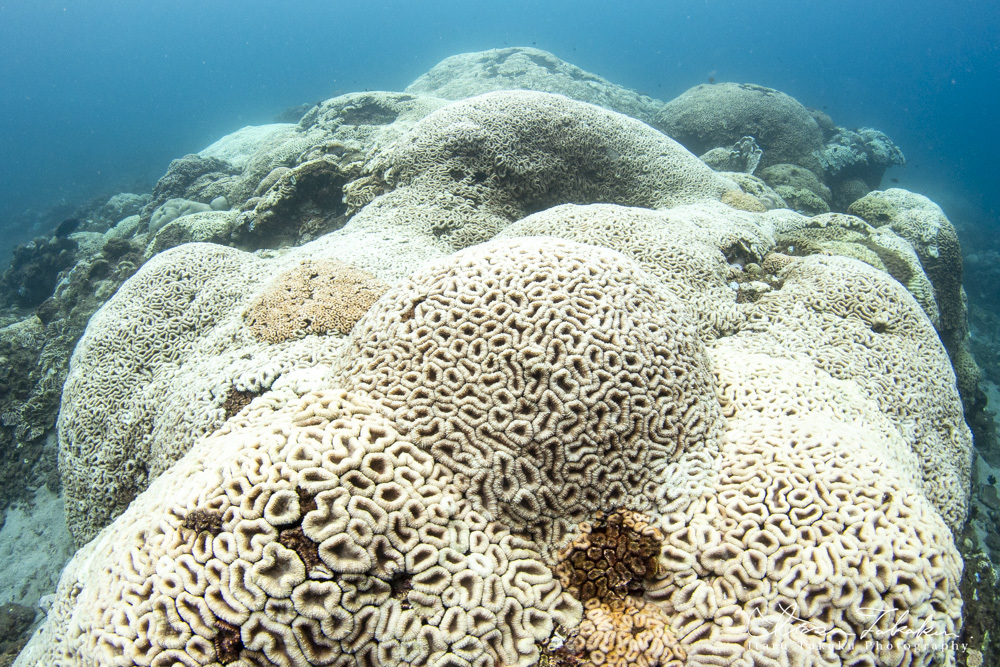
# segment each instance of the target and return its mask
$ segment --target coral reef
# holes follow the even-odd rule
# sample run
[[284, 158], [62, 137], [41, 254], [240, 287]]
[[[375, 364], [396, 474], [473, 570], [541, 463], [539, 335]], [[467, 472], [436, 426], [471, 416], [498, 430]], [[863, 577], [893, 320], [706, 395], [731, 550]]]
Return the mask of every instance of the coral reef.
[[[790, 208], [780, 195], [761, 179], [755, 176], [741, 172], [726, 172], [722, 174], [729, 178], [739, 186], [742, 192], [752, 196], [762, 204], [766, 210]], [[731, 196], [731, 193], [724, 193], [723, 197]]]
[[[682, 147], [633, 117], [546, 91], [499, 91], [451, 102], [412, 92], [348, 94], [313, 106], [297, 124], [247, 128], [173, 164], [140, 213], [99, 230], [83, 215], [77, 257], [30, 319], [16, 313], [3, 319], [0, 354], [16, 364], [2, 374], [11, 447], [49, 434], [70, 347], [87, 320], [62, 390], [57, 439], [68, 524], [81, 547], [64, 572], [44, 623], [17, 660], [19, 666], [106, 664], [520, 666], [953, 664], [992, 660], [990, 596], [968, 571], [989, 578], [975, 529], [997, 495], [990, 477], [976, 468], [958, 389], [973, 377], [966, 359], [945, 348], [964, 330], [959, 249], [950, 223], [932, 203], [904, 190], [872, 194], [852, 204], [855, 215], [795, 213], [811, 195], [826, 206], [864, 181], [860, 160], [819, 163], [826, 146], [865, 147], [868, 166], [893, 163], [892, 144], [881, 133], [857, 138], [779, 92], [755, 86], [719, 83], [691, 95], [720, 99], [704, 121], [734, 113], [731, 138], [712, 137], [706, 148], [735, 145], [743, 170], [758, 154], [744, 136], [760, 142], [762, 175], [715, 172]], [[515, 49], [463, 56], [478, 63], [465, 83], [449, 60], [414, 86], [502, 85], [536, 78], [552, 87], [581, 82], [599, 97], [615, 92], [542, 51]], [[154, 211], [177, 197], [212, 208], [147, 231]], [[966, 633], [968, 652], [935, 639]]]
[[[997, 593], [1000, 582], [997, 571], [1000, 549], [995, 541], [993, 549], [987, 549], [989, 556], [977, 547], [979, 540], [974, 522], [970, 521], [960, 534], [958, 540], [965, 565], [961, 586], [963, 599], [967, 600], [962, 631], [957, 640], [968, 647], [965, 652], [958, 655], [958, 664], [963, 667], [972, 667], [997, 664], [1000, 659], [1000, 644], [996, 640], [1000, 627], [996, 611], [1000, 606]], [[993, 512], [993, 526], [998, 525], [995, 518], [1000, 512], [996, 507]]]
[[860, 218], [838, 213], [827, 213], [815, 216], [792, 228], [784, 228], [777, 238], [778, 246], [791, 254], [802, 256], [813, 254], [834, 254], [853, 257], [888, 273], [901, 283], [920, 304], [930, 321], [937, 327], [939, 320], [939, 311], [933, 288], [913, 247], [888, 227], [873, 227]]
[[151, 198], [150, 194], [120, 193], [109, 198], [97, 212], [97, 216], [104, 224], [105, 229], [112, 227], [120, 221], [130, 216], [138, 214]]
[[[309, 331], [294, 324], [277, 309], [265, 316], [253, 304], [274, 304], [275, 294], [267, 295], [281, 275], [294, 280], [295, 272], [317, 260], [322, 267], [334, 260], [347, 261], [387, 278], [380, 263], [388, 259], [402, 268], [419, 264], [419, 251], [403, 246], [391, 254], [367, 237], [348, 239], [336, 232], [286, 254], [260, 255], [206, 243], [188, 243], [156, 255], [95, 315], [79, 343], [63, 391], [59, 420], [60, 466], [67, 502], [67, 522], [80, 543], [90, 539], [158, 475], [185, 453], [195, 439], [218, 428], [234, 412], [234, 395], [263, 393], [279, 376], [296, 368], [330, 365], [343, 343], [343, 335], [325, 323], [343, 326], [356, 315], [325, 313]], [[304, 285], [296, 295], [307, 311], [316, 300], [345, 304], [336, 283], [317, 282], [315, 295]], [[340, 268], [337, 273], [372, 297], [379, 288], [375, 282]], [[283, 319], [288, 328], [261, 336], [265, 321], [275, 324]], [[351, 294], [351, 310], [371, 299]], [[112, 367], [105, 363], [108, 356], [118, 359]], [[369, 253], [371, 264], [358, 265]], [[243, 314], [254, 313], [248, 323]]]
[[248, 126], [221, 138], [198, 153], [198, 157], [220, 160], [236, 170], [244, 171], [248, 162], [260, 153], [266, 152], [276, 143], [280, 143], [295, 135], [295, 125], [288, 123], [276, 123], [260, 126]]
[[144, 257], [148, 259], [171, 248], [187, 243], [208, 243], [229, 244], [236, 222], [236, 213], [228, 211], [214, 211], [203, 205], [199, 205], [199, 211], [178, 217], [166, 223], [162, 227], [146, 236], [152, 236], [145, 249]]
[[723, 203], [734, 208], [741, 210], [757, 212], [763, 212], [767, 210], [767, 206], [756, 197], [741, 190], [732, 190], [724, 192], [720, 198]]
[[[159, 476], [110, 528], [83, 549], [62, 579], [62, 594], [45, 629], [23, 659], [52, 662], [81, 650], [206, 664], [240, 658], [305, 664], [375, 655], [384, 663], [424, 664], [448, 653], [474, 664], [597, 661], [651, 647], [647, 659], [707, 664], [718, 654], [748, 664], [818, 651], [829, 661], [945, 658], [930, 641], [901, 645], [890, 630], [954, 632], [960, 627], [959, 560], [947, 525], [964, 521], [969, 444], [943, 350], [920, 307], [886, 274], [851, 259], [811, 256], [785, 264], [781, 288], [747, 307], [739, 333], [714, 340], [708, 358], [669, 288], [616, 251], [532, 236], [494, 241], [434, 263], [392, 289], [355, 327], [340, 368], [322, 383], [353, 384], [357, 393], [314, 391], [292, 372]], [[594, 602], [568, 597], [552, 574], [559, 549], [578, 540], [616, 541], [614, 562], [594, 552]], [[825, 644], [787, 627], [787, 613], [836, 639]], [[110, 619], [138, 617], [150, 620], [125, 636]], [[643, 374], [639, 356], [665, 360], [664, 372]], [[876, 647], [856, 640], [867, 627], [886, 635]], [[70, 617], [81, 629], [92, 649], [66, 634]], [[621, 350], [619, 362], [600, 352], [605, 339]], [[402, 511], [411, 498], [427, 509]], [[472, 632], [481, 617], [495, 624]], [[616, 492], [619, 470], [629, 485]], [[916, 423], [912, 413], [937, 416]], [[149, 592], [132, 590], [150, 580]]]

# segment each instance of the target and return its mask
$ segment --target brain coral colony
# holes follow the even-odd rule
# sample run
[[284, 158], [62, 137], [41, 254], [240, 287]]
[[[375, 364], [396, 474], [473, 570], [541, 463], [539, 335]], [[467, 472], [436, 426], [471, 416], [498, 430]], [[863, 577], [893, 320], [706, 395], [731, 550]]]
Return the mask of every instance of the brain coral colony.
[[[962, 561], [953, 537], [968, 515], [971, 438], [941, 326], [961, 327], [965, 317], [938, 252], [930, 270], [927, 247], [950, 235], [950, 224], [912, 196], [870, 193], [879, 167], [829, 169], [836, 147], [887, 152], [884, 134], [838, 131], [785, 95], [755, 86], [715, 91], [748, 126], [696, 149], [720, 149], [748, 171], [720, 173], [641, 119], [674, 129], [690, 121], [685, 104], [656, 104], [534, 49], [509, 49], [449, 58], [403, 93], [354, 93], [319, 104], [297, 124], [246, 129], [174, 164], [126, 235], [146, 248], [146, 262], [89, 321], [70, 363], [57, 426], [67, 519], [80, 548], [63, 575], [45, 621], [15, 665], [152, 665], [413, 665], [475, 667], [546, 665], [951, 665], [968, 654], [953, 641], [963, 630]], [[871, 199], [860, 217], [835, 212], [850, 180]], [[158, 207], [179, 199], [209, 204], [164, 222]], [[864, 214], [891, 203], [897, 226]], [[786, 206], [809, 201], [809, 216]]]

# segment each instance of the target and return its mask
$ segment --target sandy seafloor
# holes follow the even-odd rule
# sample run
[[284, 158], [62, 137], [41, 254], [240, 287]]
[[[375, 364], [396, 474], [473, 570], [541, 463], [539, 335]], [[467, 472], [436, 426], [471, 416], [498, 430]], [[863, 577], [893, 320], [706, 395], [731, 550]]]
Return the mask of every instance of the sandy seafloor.
[[8, 601], [31, 607], [39, 604], [41, 598], [54, 591], [62, 568], [74, 551], [73, 541], [66, 527], [62, 498], [43, 486], [37, 490], [31, 502], [19, 504], [7, 509], [5, 522], [0, 532], [0, 562], [4, 563], [0, 571], [0, 587]]

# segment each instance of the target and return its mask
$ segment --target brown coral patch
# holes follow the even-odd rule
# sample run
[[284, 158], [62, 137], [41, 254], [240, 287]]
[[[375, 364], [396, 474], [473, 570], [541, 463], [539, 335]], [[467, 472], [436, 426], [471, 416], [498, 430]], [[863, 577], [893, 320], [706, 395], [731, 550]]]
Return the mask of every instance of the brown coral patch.
[[656, 575], [657, 559], [663, 539], [662, 534], [648, 523], [641, 514], [624, 510], [619, 510], [605, 517], [599, 512], [593, 525], [584, 525], [581, 535], [563, 551], [555, 571], [565, 588], [584, 603], [594, 597], [604, 600], [623, 599], [629, 595], [643, 596], [646, 580]]
[[305, 564], [307, 571], [312, 571], [321, 564], [317, 544], [305, 535], [300, 525], [294, 528], [283, 530], [279, 535], [279, 543], [283, 546], [295, 552]]
[[225, 418], [228, 419], [242, 411], [242, 409], [251, 403], [259, 394], [247, 391], [239, 391], [233, 390], [228, 393], [222, 407], [225, 412]]
[[218, 618], [214, 623], [218, 631], [213, 640], [217, 658], [220, 663], [226, 665], [234, 662], [238, 660], [244, 647], [242, 641], [239, 627]]
[[753, 212], [765, 212], [768, 208], [758, 199], [752, 195], [739, 190], [727, 190], [721, 194], [721, 202], [735, 209]]
[[332, 260], [305, 261], [299, 266], [281, 275], [261, 294], [256, 298], [244, 315], [245, 322], [257, 339], [268, 343], [277, 343], [308, 334], [320, 335], [332, 332], [347, 334], [378, 298], [387, 290], [388, 286], [373, 276], [348, 264]]
[[196, 532], [197, 533], [207, 532], [213, 535], [218, 535], [222, 530], [222, 516], [220, 513], [201, 509], [196, 509], [187, 514], [182, 523], [182, 527]]

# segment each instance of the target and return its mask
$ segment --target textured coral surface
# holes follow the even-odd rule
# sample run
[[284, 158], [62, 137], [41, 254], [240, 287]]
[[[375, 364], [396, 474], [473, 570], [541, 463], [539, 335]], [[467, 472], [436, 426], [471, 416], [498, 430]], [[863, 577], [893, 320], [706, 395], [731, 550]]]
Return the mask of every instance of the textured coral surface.
[[483, 507], [545, 543], [558, 544], [571, 527], [595, 511], [625, 507], [665, 511], [678, 492], [665, 478], [664, 470], [684, 454], [701, 450], [715, 441], [719, 421], [703, 347], [689, 324], [689, 311], [616, 252], [563, 241], [524, 238], [475, 246], [417, 273], [373, 308], [354, 334], [337, 377], [345, 386], [368, 393], [392, 408], [398, 426], [447, 465], [469, 477], [474, 496]]

